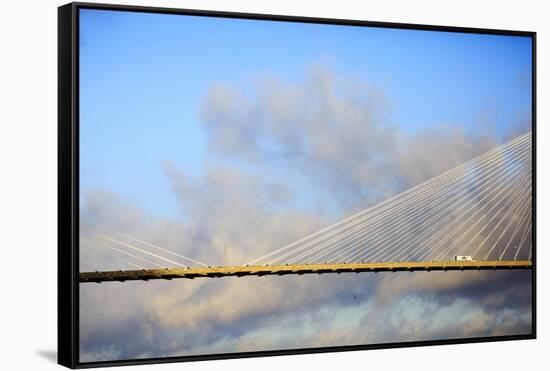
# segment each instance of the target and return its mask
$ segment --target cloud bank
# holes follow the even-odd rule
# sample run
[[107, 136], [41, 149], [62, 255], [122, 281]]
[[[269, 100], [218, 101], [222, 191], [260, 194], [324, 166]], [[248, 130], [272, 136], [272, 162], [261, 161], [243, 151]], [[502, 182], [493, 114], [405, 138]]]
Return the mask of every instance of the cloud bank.
[[[302, 81], [289, 82], [272, 77], [260, 80], [254, 87], [240, 87], [218, 83], [211, 87], [203, 100], [200, 115], [210, 152], [201, 175], [193, 177], [167, 160], [161, 167], [186, 217], [179, 221], [154, 217], [122, 197], [104, 190], [90, 193], [84, 201], [81, 214], [84, 226], [98, 223], [191, 257], [216, 265], [223, 264], [224, 249], [228, 248], [230, 264], [240, 264], [317, 230], [346, 215], [421, 182], [496, 146], [501, 139], [485, 126], [472, 133], [450, 123], [410, 132], [404, 131], [389, 120], [391, 107], [383, 91], [360, 80], [335, 74], [328, 67], [318, 66], [310, 70]], [[209, 279], [93, 284], [81, 284], [81, 361], [105, 360], [391, 342], [529, 333], [531, 329], [531, 272], [491, 272], [453, 272], [356, 274]], [[83, 234], [94, 234], [92, 227], [83, 229]]]

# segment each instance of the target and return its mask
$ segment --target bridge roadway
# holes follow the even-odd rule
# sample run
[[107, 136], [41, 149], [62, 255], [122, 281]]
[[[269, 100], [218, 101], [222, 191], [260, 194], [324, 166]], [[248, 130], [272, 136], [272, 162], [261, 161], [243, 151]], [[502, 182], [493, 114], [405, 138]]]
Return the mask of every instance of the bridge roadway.
[[532, 261], [528, 260], [519, 261], [440, 261], [418, 262], [382, 262], [326, 264], [284, 265], [225, 266], [219, 267], [175, 268], [132, 270], [83, 272], [79, 273], [79, 279], [80, 283], [93, 282], [98, 283], [112, 281], [122, 281], [165, 279], [185, 278], [190, 279], [204, 277], [212, 278], [216, 277], [237, 276], [235, 277], [298, 274], [347, 273], [397, 271], [437, 271], [460, 270], [486, 270], [509, 269], [532, 269]]

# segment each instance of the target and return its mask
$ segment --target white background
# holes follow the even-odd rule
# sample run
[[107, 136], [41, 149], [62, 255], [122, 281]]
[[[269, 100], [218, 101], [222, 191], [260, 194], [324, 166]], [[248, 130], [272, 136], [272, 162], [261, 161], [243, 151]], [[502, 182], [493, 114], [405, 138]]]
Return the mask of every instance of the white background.
[[[21, 1], [3, 1], [0, 13], [0, 246], [0, 258], [0, 368], [7, 370], [37, 370], [60, 369], [55, 363], [56, 351], [56, 270], [57, 104], [57, 6], [65, 3], [53, 0]], [[290, 370], [300, 367], [322, 370], [364, 368], [447, 370], [480, 369], [519, 370], [529, 367], [542, 369], [550, 351], [550, 317], [547, 290], [550, 274], [549, 255], [546, 251], [550, 241], [548, 215], [550, 180], [545, 168], [550, 158], [550, 139], [547, 121], [546, 92], [549, 87], [550, 47], [549, 11], [544, 9], [545, 1], [468, 0], [328, 1], [271, 0], [267, 1], [237, 0], [169, 1], [119, 1], [128, 4], [339, 18], [411, 23], [526, 30], [538, 32], [538, 165], [537, 169], [538, 205], [538, 340], [319, 354], [130, 367], [126, 369], [185, 370], [226, 370], [238, 367], [242, 370]]]

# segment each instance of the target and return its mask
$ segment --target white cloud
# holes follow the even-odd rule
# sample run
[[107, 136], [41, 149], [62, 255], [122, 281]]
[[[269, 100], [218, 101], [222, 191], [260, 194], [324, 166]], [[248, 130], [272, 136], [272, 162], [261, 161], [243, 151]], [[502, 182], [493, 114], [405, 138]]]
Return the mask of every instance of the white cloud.
[[[460, 128], [444, 125], [413, 134], [400, 132], [386, 119], [388, 106], [383, 92], [361, 81], [338, 76], [325, 66], [313, 69], [304, 81], [291, 83], [276, 79], [265, 80], [251, 91], [219, 83], [210, 89], [202, 107], [202, 119], [212, 153], [201, 177], [195, 178], [168, 162], [162, 168], [186, 216], [180, 221], [152, 217], [135, 205], [110, 192], [89, 192], [82, 205], [83, 235], [93, 233], [93, 223], [99, 223], [187, 256], [216, 265], [222, 264], [224, 248], [228, 247], [230, 263], [238, 264], [261, 255], [322, 227], [345, 214], [365, 206], [467, 160], [495, 145], [496, 139], [485, 133], [474, 135]], [[530, 291], [530, 277], [519, 273], [474, 272], [414, 273], [231, 278], [95, 284], [81, 284], [81, 349], [85, 359], [112, 359], [337, 345], [513, 333], [530, 330], [530, 297], [521, 294]]]

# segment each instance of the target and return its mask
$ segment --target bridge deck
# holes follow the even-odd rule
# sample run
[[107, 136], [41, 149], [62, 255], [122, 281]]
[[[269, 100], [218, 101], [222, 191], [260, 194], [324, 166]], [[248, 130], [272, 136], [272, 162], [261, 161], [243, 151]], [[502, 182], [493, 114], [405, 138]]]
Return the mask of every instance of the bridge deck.
[[190, 279], [203, 277], [248, 276], [282, 275], [291, 274], [308, 274], [364, 272], [397, 271], [436, 271], [461, 270], [532, 269], [532, 261], [434, 261], [432, 262], [399, 262], [365, 263], [319, 264], [295, 265], [233, 266], [198, 268], [175, 268], [93, 272], [83, 272], [79, 274], [79, 281], [83, 283], [88, 282], [94, 282], [144, 280], [186, 278]]

